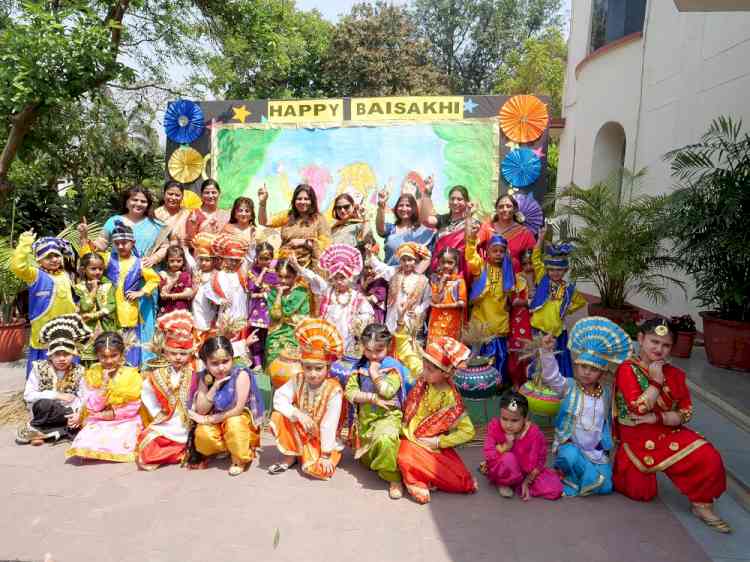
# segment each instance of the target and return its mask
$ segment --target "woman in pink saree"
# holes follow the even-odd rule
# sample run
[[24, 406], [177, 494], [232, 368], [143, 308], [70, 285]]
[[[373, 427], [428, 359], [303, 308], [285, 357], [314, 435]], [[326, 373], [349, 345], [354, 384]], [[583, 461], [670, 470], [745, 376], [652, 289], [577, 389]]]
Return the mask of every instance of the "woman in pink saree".
[[536, 240], [532, 230], [520, 223], [518, 219], [519, 205], [515, 198], [511, 194], [507, 193], [500, 196], [495, 203], [495, 214], [490, 221], [483, 223], [478, 233], [477, 240], [478, 245], [482, 251], [486, 243], [493, 235], [497, 234], [505, 238], [508, 243], [507, 250], [511, 257], [514, 272], [518, 273], [522, 271], [521, 264], [521, 256], [525, 250], [532, 251], [536, 244]]
[[432, 256], [431, 271], [438, 271], [438, 257], [445, 248], [451, 247], [457, 249], [459, 254], [458, 271], [470, 286], [470, 277], [464, 256], [465, 241], [464, 236], [465, 228], [464, 224], [467, 217], [470, 200], [468, 189], [460, 185], [453, 186], [448, 193], [449, 205], [449, 212], [445, 214], [436, 214], [431, 198], [432, 186], [430, 178], [428, 178], [427, 187], [421, 199], [420, 210], [420, 220], [424, 226], [437, 229], [436, 239]]

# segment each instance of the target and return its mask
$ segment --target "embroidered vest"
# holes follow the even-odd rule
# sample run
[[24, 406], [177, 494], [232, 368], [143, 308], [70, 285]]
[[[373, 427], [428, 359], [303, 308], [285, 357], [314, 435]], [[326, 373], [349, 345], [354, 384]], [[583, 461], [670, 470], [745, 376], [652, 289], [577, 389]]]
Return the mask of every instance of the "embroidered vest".
[[52, 390], [57, 392], [75, 394], [78, 392], [79, 384], [85, 370], [83, 366], [79, 365], [73, 365], [61, 379], [57, 379], [57, 384], [55, 384], [56, 378], [55, 370], [48, 360], [34, 362], [34, 365], [37, 370], [39, 385], [39, 392], [43, 391]]

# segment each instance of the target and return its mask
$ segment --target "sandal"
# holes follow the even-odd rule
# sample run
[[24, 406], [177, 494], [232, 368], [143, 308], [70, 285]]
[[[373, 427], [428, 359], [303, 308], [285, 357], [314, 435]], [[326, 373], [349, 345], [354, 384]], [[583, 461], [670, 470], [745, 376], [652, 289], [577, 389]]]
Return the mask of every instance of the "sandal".
[[230, 467], [228, 472], [230, 476], [237, 476], [243, 473], [247, 468], [248, 464], [232, 464]]
[[296, 464], [296, 461], [290, 464], [282, 462], [271, 465], [268, 469], [268, 473], [273, 475], [278, 474], [285, 472], [290, 468]]
[[512, 498], [514, 497], [514, 493], [513, 489], [507, 486], [498, 486], [497, 490], [498, 490], [499, 495], [504, 498]]
[[390, 499], [397, 500], [403, 498], [403, 489], [401, 483], [391, 483], [389, 486], [389, 495]]
[[15, 440], [16, 444], [23, 445], [31, 444], [35, 446], [44, 444], [45, 434], [29, 425], [26, 425], [18, 428]]
[[720, 533], [727, 534], [732, 533], [732, 529], [730, 525], [718, 516], [715, 518], [710, 518], [703, 515], [695, 509], [695, 506], [690, 509], [694, 516], [695, 516], [705, 524], [712, 529]]

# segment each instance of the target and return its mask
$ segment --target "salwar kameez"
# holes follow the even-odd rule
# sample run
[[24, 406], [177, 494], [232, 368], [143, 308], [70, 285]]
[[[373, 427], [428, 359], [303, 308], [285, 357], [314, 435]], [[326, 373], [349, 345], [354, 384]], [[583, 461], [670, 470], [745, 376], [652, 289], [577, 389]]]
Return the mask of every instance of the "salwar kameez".
[[267, 301], [271, 321], [266, 339], [265, 356], [265, 367], [271, 364], [285, 348], [298, 348], [298, 343], [294, 335], [295, 326], [301, 318], [310, 314], [310, 300], [308, 291], [302, 286], [297, 285], [281, 297], [280, 302], [277, 302], [277, 292], [282, 289], [276, 287], [269, 290], [267, 297]]
[[98, 284], [95, 290], [90, 291], [84, 280], [73, 287], [74, 293], [78, 300], [78, 311], [87, 327], [92, 331], [91, 340], [85, 345], [80, 354], [81, 360], [88, 364], [96, 361], [96, 355], [93, 348], [93, 341], [98, 334], [107, 331], [117, 331], [115, 291], [112, 283], [105, 281]]
[[[430, 311], [428, 329], [428, 338], [435, 338], [443, 336], [447, 336], [457, 339], [461, 338], [468, 301], [466, 285], [463, 275], [459, 274], [453, 274], [447, 279], [436, 277], [431, 281], [432, 305]], [[438, 308], [433, 305], [450, 305], [452, 308]], [[460, 307], [453, 306], [460, 302], [464, 305]]]

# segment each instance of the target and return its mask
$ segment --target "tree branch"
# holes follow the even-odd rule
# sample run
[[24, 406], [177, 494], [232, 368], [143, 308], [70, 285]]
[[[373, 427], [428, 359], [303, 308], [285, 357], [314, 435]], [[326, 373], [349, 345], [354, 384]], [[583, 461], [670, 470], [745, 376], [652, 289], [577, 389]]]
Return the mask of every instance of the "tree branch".
[[106, 83], [105, 86], [121, 90], [130, 91], [138, 91], [146, 89], [155, 89], [163, 91], [177, 96], [181, 96], [185, 93], [183, 92], [152, 83], [144, 84], [136, 86], [126, 86], [110, 83]]

